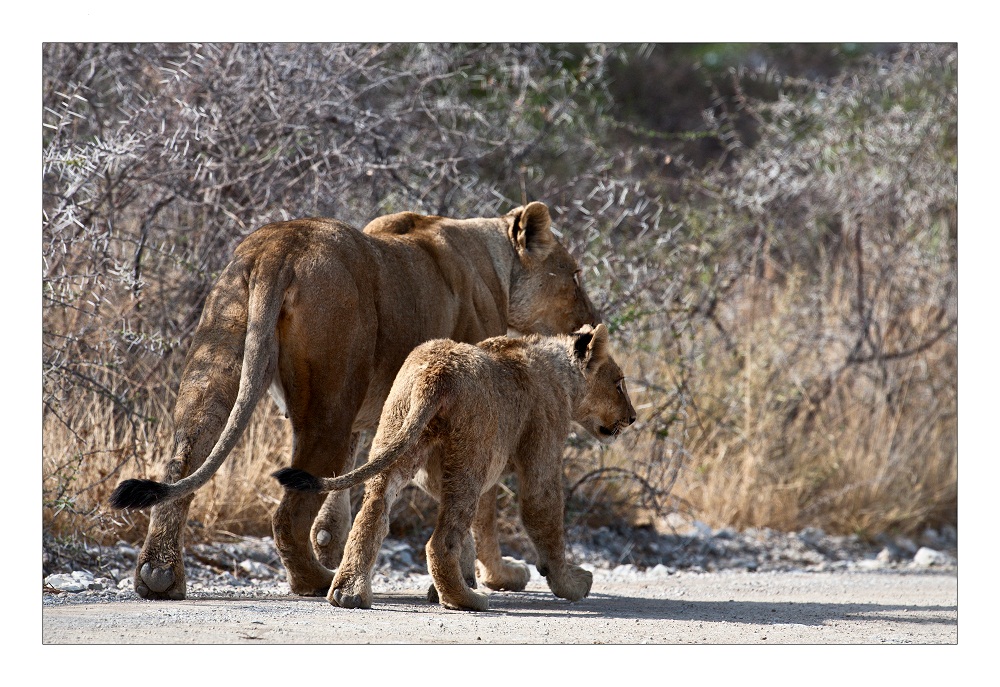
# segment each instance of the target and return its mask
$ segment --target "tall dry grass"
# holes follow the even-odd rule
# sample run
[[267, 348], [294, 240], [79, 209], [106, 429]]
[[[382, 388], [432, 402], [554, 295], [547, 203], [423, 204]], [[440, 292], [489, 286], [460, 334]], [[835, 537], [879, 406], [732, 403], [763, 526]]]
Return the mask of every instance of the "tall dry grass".
[[[94, 429], [83, 437], [50, 416], [43, 423], [43, 521], [47, 529], [56, 535], [83, 533], [106, 544], [117, 538], [133, 541], [143, 538], [149, 517], [142, 511], [114, 511], [106, 505], [107, 498], [119, 481], [127, 476], [161, 480], [163, 467], [171, 457], [172, 424], [168, 415], [138, 426], [122, 423], [113, 401], [96, 396], [80, 412], [86, 418], [78, 423]], [[270, 401], [260, 404], [242, 437], [215, 478], [198, 493], [191, 510], [189, 534], [195, 538], [223, 536], [227, 534], [264, 536], [270, 534], [270, 516], [281, 494], [280, 488], [270, 474], [287, 463], [291, 445], [290, 425]], [[80, 451], [81, 444], [90, 448]]]

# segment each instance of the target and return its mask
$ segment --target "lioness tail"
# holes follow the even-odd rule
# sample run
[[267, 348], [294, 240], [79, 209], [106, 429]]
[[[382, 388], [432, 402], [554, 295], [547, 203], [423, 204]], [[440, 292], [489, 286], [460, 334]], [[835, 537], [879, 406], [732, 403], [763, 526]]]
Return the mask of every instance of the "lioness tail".
[[[172, 484], [133, 479], [122, 481], [108, 500], [114, 508], [144, 508], [188, 495], [206, 483], [216, 472], [237, 442], [270, 380], [277, 354], [276, 327], [282, 305], [284, 292], [291, 280], [291, 270], [285, 267], [277, 271], [279, 276], [276, 280], [251, 274], [248, 302], [247, 326], [244, 354], [237, 398], [219, 439], [205, 462], [190, 475]], [[261, 275], [266, 271], [257, 266], [253, 271]]]

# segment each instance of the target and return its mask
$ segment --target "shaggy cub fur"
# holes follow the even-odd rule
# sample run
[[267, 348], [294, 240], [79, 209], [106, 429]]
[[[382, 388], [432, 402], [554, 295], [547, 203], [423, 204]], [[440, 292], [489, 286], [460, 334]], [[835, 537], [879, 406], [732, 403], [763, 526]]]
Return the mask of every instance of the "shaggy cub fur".
[[[478, 547], [483, 584], [494, 589], [523, 589], [528, 580], [528, 566], [510, 559], [500, 560], [496, 541], [494, 488], [509, 462], [517, 472], [522, 520], [537, 552], [537, 567], [555, 595], [575, 602], [590, 593], [592, 574], [565, 560], [563, 524], [562, 450], [573, 420], [601, 441], [611, 441], [636, 418], [619, 367], [608, 352], [606, 327], [586, 326], [571, 336], [488, 339], [475, 346], [447, 340], [433, 340], [414, 349], [402, 366], [383, 409], [368, 463], [344, 476], [322, 479], [289, 467], [274, 474], [287, 489], [317, 492], [344, 490], [367, 479], [365, 500], [350, 532], [343, 560], [326, 598], [338, 606], [370, 608], [372, 602], [371, 575], [381, 543], [388, 532], [390, 511], [401, 490], [412, 479], [440, 502], [435, 530], [426, 547], [428, 565], [436, 587], [430, 591], [448, 608], [486, 611], [489, 597], [469, 588], [475, 581], [475, 551]], [[472, 525], [475, 542], [467, 535]]]

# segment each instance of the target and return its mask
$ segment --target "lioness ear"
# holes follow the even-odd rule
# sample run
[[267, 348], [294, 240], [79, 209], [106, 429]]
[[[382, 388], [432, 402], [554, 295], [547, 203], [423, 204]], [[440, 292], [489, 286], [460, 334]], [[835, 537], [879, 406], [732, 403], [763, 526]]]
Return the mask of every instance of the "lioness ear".
[[514, 209], [506, 215], [510, 223], [508, 231], [510, 239], [516, 251], [523, 261], [543, 260], [551, 250], [555, 242], [551, 229], [551, 219], [547, 206], [540, 202], [532, 202], [525, 206]]

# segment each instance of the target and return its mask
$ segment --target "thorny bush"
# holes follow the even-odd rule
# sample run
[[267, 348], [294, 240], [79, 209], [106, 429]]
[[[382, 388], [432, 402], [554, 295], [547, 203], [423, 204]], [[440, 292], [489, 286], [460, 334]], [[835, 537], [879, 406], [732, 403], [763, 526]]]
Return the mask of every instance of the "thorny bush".
[[[771, 67], [699, 70], [715, 95], [697, 131], [659, 132], [616, 102], [614, 77], [625, 64], [641, 75], [658, 57], [647, 45], [47, 44], [43, 47], [43, 499], [47, 535], [133, 536], [142, 516], [113, 514], [100, 504], [124, 471], [158, 477], [158, 463], [169, 451], [173, 397], [186, 348], [208, 290], [240, 239], [265, 222], [304, 216], [331, 216], [360, 227], [377, 215], [404, 210], [451, 216], [487, 216], [536, 198], [550, 204], [558, 233], [586, 268], [586, 284], [612, 330], [616, 357], [624, 362], [641, 420], [610, 450], [575, 435], [566, 450], [570, 522], [654, 522], [678, 508], [715, 524], [883, 532], [956, 520], [957, 59], [955, 45], [903, 46], [894, 54], [860, 61], [833, 79], [790, 77]], [[265, 476], [286, 460], [289, 430], [265, 403], [215, 486], [195, 502], [194, 516], [209, 536], [224, 531], [264, 534], [277, 489]], [[686, 141], [712, 139], [719, 153], [707, 162], [689, 156]], [[414, 496], [406, 507], [420, 520], [426, 505]]]

